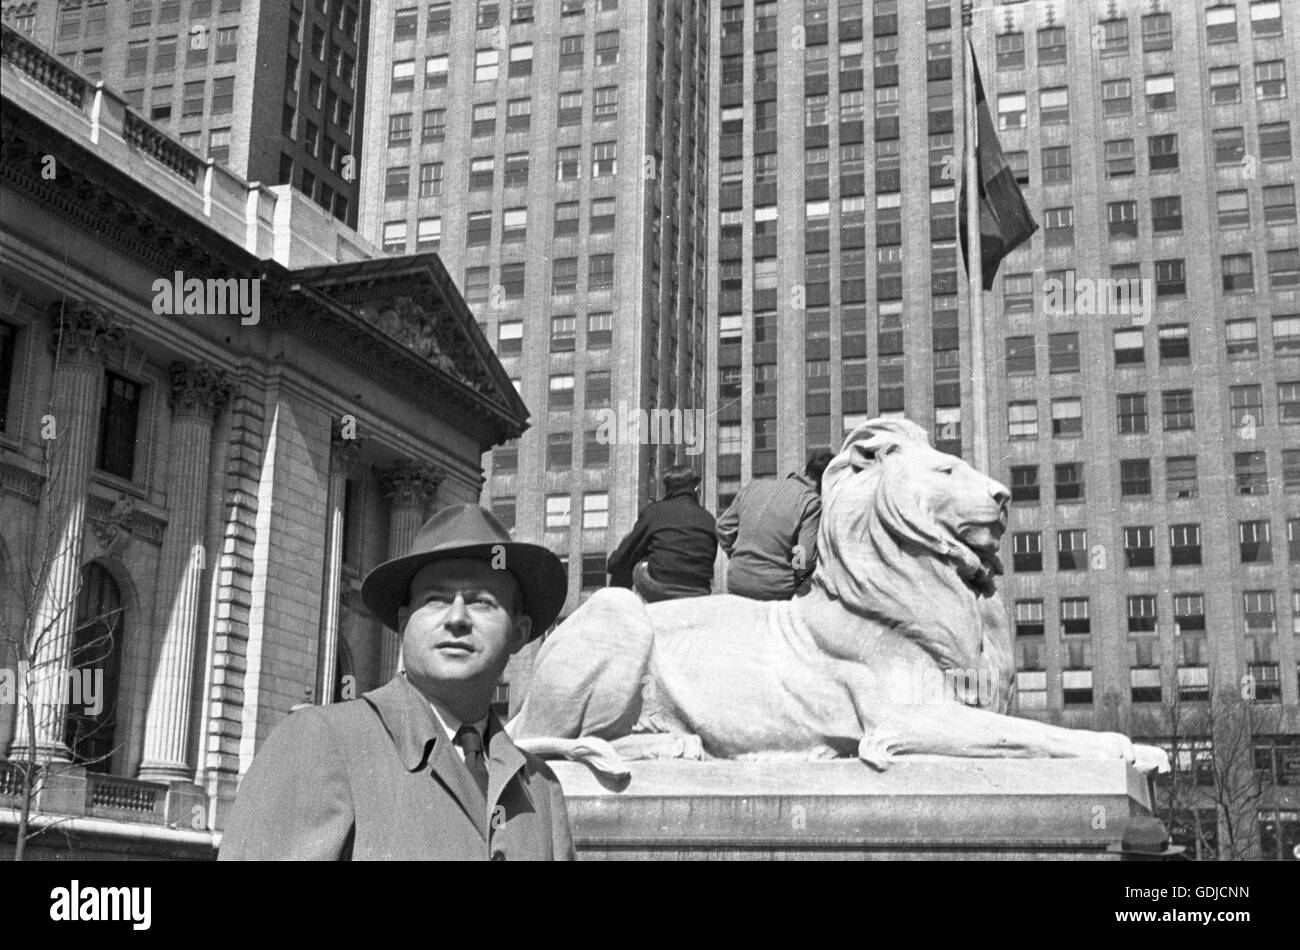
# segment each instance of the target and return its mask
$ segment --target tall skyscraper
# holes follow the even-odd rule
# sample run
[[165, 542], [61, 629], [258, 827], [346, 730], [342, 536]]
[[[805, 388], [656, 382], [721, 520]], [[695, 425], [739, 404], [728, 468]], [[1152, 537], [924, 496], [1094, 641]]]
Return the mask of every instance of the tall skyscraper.
[[[374, 104], [366, 116], [360, 230], [391, 254], [438, 251], [533, 413], [532, 426], [517, 444], [491, 453], [485, 501], [520, 536], [545, 543], [566, 559], [570, 569], [570, 608], [583, 590], [605, 585], [605, 558], [657, 487], [657, 477], [673, 459], [706, 458], [682, 442], [682, 426], [657, 425], [651, 435], [638, 413], [678, 409], [693, 421], [704, 403], [704, 294], [708, 104], [708, 13], [704, 0], [402, 3], [374, 8], [367, 80]], [[600, 428], [602, 410], [618, 415], [619, 426]], [[639, 419], [635, 431], [622, 424], [629, 416]]]
[[[1167, 737], [1162, 708], [1207, 697], [1212, 680], [1281, 715], [1276, 759], [1300, 767], [1297, 682], [1300, 622], [1300, 231], [1297, 227], [1295, 135], [1300, 117], [1290, 83], [1300, 70], [1297, 9], [1275, 0], [1205, 4], [1191, 0], [976, 3], [973, 43], [999, 137], [1042, 230], [1003, 263], [993, 293], [985, 296], [991, 472], [1015, 493], [1002, 590], [1015, 626], [1020, 715]], [[809, 446], [831, 443], [869, 417], [902, 413], [930, 430], [934, 445], [971, 458], [968, 283], [958, 256], [956, 194], [963, 163], [960, 4], [951, 0], [803, 0], [791, 3], [714, 0], [717, 135], [710, 153], [710, 359], [709, 418], [716, 421], [706, 501], [724, 508], [745, 480], [796, 468]]]
[[227, 165], [241, 177], [270, 184], [293, 184], [336, 217], [356, 227], [360, 130], [362, 124], [367, 4], [364, 0], [290, 0], [272, 3], [253, 0], [69, 0], [35, 3], [5, 1], [3, 21], [55, 52], [68, 65], [123, 92], [129, 105], [194, 151]]

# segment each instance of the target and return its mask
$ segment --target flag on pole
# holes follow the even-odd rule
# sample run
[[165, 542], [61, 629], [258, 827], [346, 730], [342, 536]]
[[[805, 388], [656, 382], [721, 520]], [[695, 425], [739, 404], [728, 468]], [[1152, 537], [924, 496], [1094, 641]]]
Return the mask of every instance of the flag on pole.
[[[1032, 236], [1039, 227], [1032, 217], [1016, 178], [1006, 160], [996, 134], [972, 47], [969, 51], [975, 87], [977, 126], [976, 158], [979, 178], [978, 188], [983, 289], [993, 290], [995, 276], [1002, 260]], [[965, 221], [968, 184], [963, 170], [959, 219]], [[961, 227], [962, 256], [970, 273], [967, 229]]]

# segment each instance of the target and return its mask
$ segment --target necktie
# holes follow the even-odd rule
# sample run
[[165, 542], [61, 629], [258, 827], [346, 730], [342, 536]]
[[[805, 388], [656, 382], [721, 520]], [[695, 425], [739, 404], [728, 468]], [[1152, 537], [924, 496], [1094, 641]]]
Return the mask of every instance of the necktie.
[[462, 725], [454, 737], [454, 742], [464, 751], [464, 763], [486, 798], [488, 790], [488, 772], [485, 759], [482, 739], [477, 729], [470, 725]]

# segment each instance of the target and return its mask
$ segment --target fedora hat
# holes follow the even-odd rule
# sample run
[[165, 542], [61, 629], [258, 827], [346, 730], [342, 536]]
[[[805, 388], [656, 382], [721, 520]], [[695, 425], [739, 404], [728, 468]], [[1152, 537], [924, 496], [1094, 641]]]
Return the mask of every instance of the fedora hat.
[[362, 583], [361, 596], [367, 608], [387, 626], [400, 633], [398, 611], [408, 602], [410, 583], [420, 569], [431, 563], [448, 558], [468, 558], [488, 561], [503, 555], [504, 568], [515, 576], [523, 592], [522, 612], [532, 618], [531, 640], [545, 632], [561, 611], [567, 596], [568, 578], [558, 556], [545, 547], [511, 540], [509, 533], [490, 513], [477, 505], [464, 504], [441, 509], [421, 527], [408, 554], [381, 563], [369, 572]]
[[1184, 846], [1170, 844], [1170, 838], [1167, 828], [1161, 820], [1153, 816], [1135, 816], [1127, 822], [1120, 842], [1107, 847], [1107, 852], [1152, 857], [1168, 857], [1182, 854], [1185, 850]]

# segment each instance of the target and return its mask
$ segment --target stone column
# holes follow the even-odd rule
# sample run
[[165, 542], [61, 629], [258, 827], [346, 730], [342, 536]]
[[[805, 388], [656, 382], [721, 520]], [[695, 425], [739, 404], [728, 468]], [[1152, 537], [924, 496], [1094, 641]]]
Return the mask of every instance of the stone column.
[[155, 781], [193, 780], [193, 770], [187, 761], [192, 682], [199, 623], [200, 587], [207, 558], [203, 543], [213, 421], [229, 399], [231, 388], [224, 374], [205, 366], [177, 362], [171, 365], [171, 449], [167, 486], [168, 522], [160, 556], [158, 603], [155, 627], [161, 635], [148, 706], [140, 778]]
[[[388, 500], [390, 517], [389, 528], [388, 559], [407, 554], [425, 518], [426, 510], [445, 474], [441, 469], [421, 463], [404, 463], [376, 473], [382, 490]], [[391, 677], [398, 669], [400, 657], [400, 633], [385, 629], [383, 633], [380, 670], [384, 678]]]
[[[106, 351], [120, 342], [124, 332], [105, 312], [74, 299], [50, 307], [53, 335], [51, 348], [55, 358], [52, 408], [40, 425], [50, 455], [35, 544], [41, 553], [41, 566], [48, 569], [38, 590], [33, 628], [27, 633], [32, 658], [30, 672], [33, 683], [29, 697], [36, 711], [35, 740], [38, 756], [56, 762], [70, 762], [70, 753], [64, 742], [64, 691], [73, 648], [89, 482], [97, 446], [101, 387]], [[31, 741], [25, 709], [18, 709], [18, 747]]]
[[321, 625], [318, 658], [316, 705], [324, 705], [333, 702], [340, 630], [340, 618], [345, 496], [347, 477], [360, 452], [362, 440], [343, 437], [343, 430], [336, 422], [332, 429], [330, 471], [327, 501], [327, 517], [324, 572], [322, 583]]

